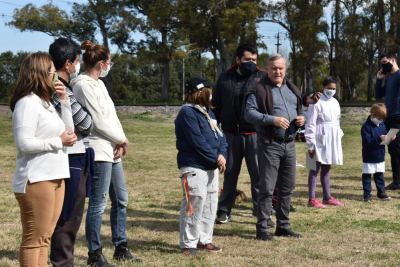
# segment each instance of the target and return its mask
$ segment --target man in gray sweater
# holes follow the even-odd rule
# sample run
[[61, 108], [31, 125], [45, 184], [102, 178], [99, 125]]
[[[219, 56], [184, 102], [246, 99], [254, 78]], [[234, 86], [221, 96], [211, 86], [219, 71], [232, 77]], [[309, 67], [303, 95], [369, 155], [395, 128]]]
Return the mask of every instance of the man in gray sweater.
[[296, 171], [296, 153], [294, 141], [297, 130], [305, 124], [305, 112], [302, 103], [300, 90], [293, 84], [285, 78], [286, 66], [286, 60], [279, 54], [273, 54], [268, 58], [266, 69], [268, 74], [260, 82], [247, 96], [245, 115], [246, 121], [255, 124], [257, 129], [259, 169], [260, 180], [257, 215], [258, 219], [256, 226], [257, 232], [256, 238], [267, 241], [273, 241], [275, 240], [269, 233], [270, 228], [266, 222], [270, 219], [272, 198], [274, 189], [276, 182], [278, 183], [278, 196], [276, 210], [277, 228], [274, 236], [290, 236], [300, 238], [301, 235], [292, 231], [290, 227], [289, 216], [290, 206], [292, 194], [295, 187]]

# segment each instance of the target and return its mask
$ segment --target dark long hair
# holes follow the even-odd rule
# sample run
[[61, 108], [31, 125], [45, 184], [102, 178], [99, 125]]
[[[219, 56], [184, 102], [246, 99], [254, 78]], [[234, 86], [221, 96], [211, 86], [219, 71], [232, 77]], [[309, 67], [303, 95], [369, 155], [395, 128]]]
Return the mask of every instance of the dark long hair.
[[30, 93], [34, 93], [49, 104], [50, 104], [52, 95], [55, 89], [52, 83], [49, 79], [49, 73], [51, 69], [52, 59], [50, 55], [46, 53], [40, 52], [29, 54], [26, 58], [25, 58], [20, 69], [19, 76], [18, 80], [9, 104], [12, 111], [14, 111], [15, 106], [18, 100], [30, 94]]

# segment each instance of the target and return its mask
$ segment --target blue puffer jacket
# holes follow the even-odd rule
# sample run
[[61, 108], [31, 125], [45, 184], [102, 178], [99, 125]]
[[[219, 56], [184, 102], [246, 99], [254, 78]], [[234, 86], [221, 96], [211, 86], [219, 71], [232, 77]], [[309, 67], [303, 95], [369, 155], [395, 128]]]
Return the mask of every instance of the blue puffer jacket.
[[369, 116], [364, 124], [361, 129], [362, 141], [362, 155], [364, 163], [379, 163], [385, 161], [385, 146], [379, 144], [382, 142], [380, 138], [381, 135], [387, 135], [387, 131], [384, 122], [380, 123], [378, 126], [372, 122]]
[[[223, 155], [227, 160], [227, 144], [225, 136], [218, 136], [218, 140], [215, 136], [204, 114], [193, 107], [187, 106], [183, 106], [178, 115], [175, 121], [176, 147], [178, 151], [177, 160], [179, 168], [184, 167], [192, 167], [207, 170], [213, 170], [218, 168], [217, 159], [219, 155]], [[212, 111], [208, 110], [209, 115], [212, 119], [216, 119]]]

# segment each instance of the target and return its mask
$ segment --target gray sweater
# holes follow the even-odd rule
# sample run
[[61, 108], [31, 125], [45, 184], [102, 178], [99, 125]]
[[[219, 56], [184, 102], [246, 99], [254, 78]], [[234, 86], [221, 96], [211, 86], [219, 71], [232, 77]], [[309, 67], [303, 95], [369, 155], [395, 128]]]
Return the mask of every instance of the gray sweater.
[[[245, 116], [246, 121], [256, 125], [257, 132], [260, 134], [264, 132], [263, 126], [270, 125], [274, 125], [275, 117], [283, 117], [290, 122], [290, 127], [285, 130], [283, 128], [277, 127], [275, 129], [275, 138], [286, 139], [295, 137], [298, 128], [295, 124], [295, 120], [297, 116], [297, 98], [295, 94], [288, 88], [286, 84], [283, 84], [280, 88], [275, 85], [272, 87], [272, 91], [274, 104], [274, 115], [270, 115], [261, 113], [260, 114], [255, 94], [251, 94], [248, 98], [246, 103]], [[302, 113], [299, 115], [302, 116], [306, 119], [305, 111], [303, 106]]]

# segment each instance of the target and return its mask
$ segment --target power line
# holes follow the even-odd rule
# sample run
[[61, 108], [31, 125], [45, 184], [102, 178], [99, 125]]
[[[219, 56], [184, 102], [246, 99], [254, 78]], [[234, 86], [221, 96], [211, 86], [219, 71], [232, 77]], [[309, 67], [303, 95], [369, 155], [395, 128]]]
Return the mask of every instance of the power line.
[[0, 15], [3, 17], [9, 17], [13, 18], [13, 16], [2, 14]]
[[4, 1], [0, 1], [2, 3], [8, 4], [12, 5], [19, 6], [23, 7], [23, 5], [16, 4]]

